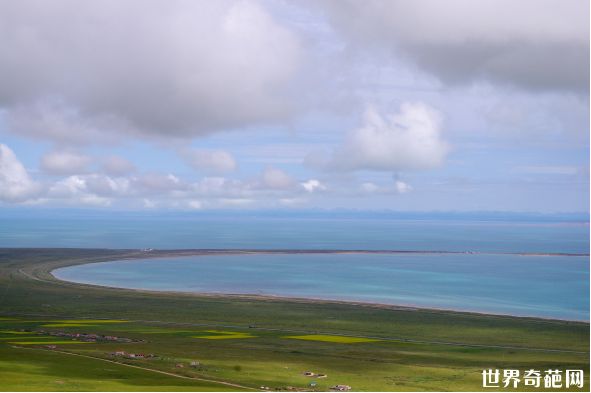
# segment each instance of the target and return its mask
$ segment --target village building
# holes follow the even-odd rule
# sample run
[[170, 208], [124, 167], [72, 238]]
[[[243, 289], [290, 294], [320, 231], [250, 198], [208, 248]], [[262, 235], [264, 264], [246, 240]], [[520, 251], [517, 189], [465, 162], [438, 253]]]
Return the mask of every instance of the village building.
[[340, 385], [336, 385], [332, 387], [331, 386], [331, 390], [340, 391], [350, 391], [351, 389], [351, 387], [347, 385], [343, 385], [339, 384]]

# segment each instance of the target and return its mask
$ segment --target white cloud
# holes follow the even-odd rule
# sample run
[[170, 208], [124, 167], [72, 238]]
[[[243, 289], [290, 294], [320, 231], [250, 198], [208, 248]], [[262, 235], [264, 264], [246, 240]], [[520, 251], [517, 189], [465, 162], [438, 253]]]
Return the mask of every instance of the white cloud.
[[312, 193], [316, 191], [319, 191], [326, 190], [326, 186], [324, 186], [319, 180], [313, 179], [311, 179], [301, 183], [300, 184], [307, 192]]
[[59, 200], [71, 205], [85, 205], [101, 207], [111, 206], [112, 202], [111, 198], [99, 195], [94, 192], [98, 191], [89, 186], [89, 179], [97, 175], [90, 175], [90, 177], [81, 175], [73, 175], [58, 181], [51, 185], [47, 192], [47, 194], [50, 199]]
[[131, 182], [128, 178], [122, 177], [112, 177], [100, 174], [92, 174], [84, 178], [86, 187], [89, 192], [104, 196], [125, 196], [131, 192]]
[[44, 155], [41, 159], [41, 169], [47, 173], [64, 175], [69, 174], [79, 174], [86, 173], [91, 162], [91, 158], [87, 156], [78, 153], [66, 151], [53, 151]]
[[48, 192], [49, 197], [61, 199], [76, 198], [86, 195], [92, 195], [104, 197], [125, 197], [131, 195], [135, 195], [135, 191], [133, 188], [132, 180], [124, 177], [111, 177], [101, 174], [93, 174], [83, 175], [73, 175], [59, 180], [50, 185]]
[[86, 182], [82, 176], [74, 175], [58, 181], [51, 186], [48, 193], [50, 197], [59, 198], [69, 198], [86, 191]]
[[363, 126], [350, 132], [341, 146], [336, 149], [328, 162], [323, 165], [328, 169], [351, 171], [358, 170], [393, 171], [430, 169], [442, 164], [449, 149], [447, 143], [441, 138], [441, 117], [438, 112], [422, 104], [414, 104], [406, 103], [401, 105], [399, 113], [383, 116], [371, 107], [365, 112], [365, 122]]
[[[195, 182], [190, 182], [173, 174], [159, 173], [146, 173], [124, 176], [111, 176], [100, 173], [95, 173], [71, 175], [46, 183], [44, 188], [31, 181], [25, 171], [7, 171], [19, 178], [21, 182], [12, 182], [20, 187], [3, 187], [7, 180], [0, 176], [1, 193], [0, 200], [28, 204], [44, 204], [48, 206], [85, 206], [106, 207], [113, 206], [150, 209], [156, 208], [169, 209], [199, 209], [250, 206], [254, 207], [293, 206], [305, 204], [310, 201], [309, 197], [322, 198], [327, 194], [318, 192], [330, 189], [325, 184], [316, 179], [297, 181], [279, 169], [268, 167], [261, 177], [248, 180], [229, 179], [222, 177], [205, 177]], [[366, 194], [398, 194], [407, 192], [412, 188], [399, 180], [387, 187], [380, 187], [372, 183], [364, 183], [358, 189]], [[350, 192], [354, 188], [349, 184], [340, 186], [332, 184], [330, 190], [336, 190], [338, 195], [348, 197], [362, 196], [360, 192]], [[12, 158], [3, 148], [0, 169], [5, 170], [7, 162], [12, 162]]]
[[24, 202], [36, 196], [40, 190], [40, 186], [31, 179], [27, 171], [11, 149], [4, 144], [0, 144], [0, 200], [6, 202]]
[[174, 0], [109, 0], [83, 3], [73, 0], [56, 0], [51, 3], [24, 0], [0, 2], [0, 46], [4, 55], [0, 67], [0, 106], [5, 107], [12, 131], [49, 138], [64, 144], [93, 142], [118, 138], [123, 133], [164, 136], [191, 136], [207, 134], [219, 130], [281, 120], [291, 116], [294, 106], [289, 91], [300, 64], [301, 46], [296, 34], [280, 24], [257, 0], [201, 2]]
[[402, 181], [398, 181], [400, 180], [396, 181], [395, 182], [395, 187], [397, 191], [397, 192], [401, 194], [406, 193], [412, 190], [412, 186]]
[[380, 187], [374, 183], [370, 182], [363, 182], [360, 187], [363, 192], [368, 193], [374, 193], [378, 191]]
[[191, 149], [186, 149], [181, 152], [182, 156], [188, 164], [196, 170], [214, 174], [231, 172], [235, 170], [237, 165], [235, 159], [229, 152], [221, 150]]
[[363, 1], [349, 0], [329, 1], [322, 2], [327, 11], [331, 22], [347, 41], [363, 49], [382, 48], [388, 53], [401, 53], [424, 70], [451, 84], [468, 83], [477, 80], [484, 80], [536, 90], [568, 90], [588, 93], [589, 83], [589, 2], [580, 0], [448, 0], [444, 1], [436, 0], [369, 0]]

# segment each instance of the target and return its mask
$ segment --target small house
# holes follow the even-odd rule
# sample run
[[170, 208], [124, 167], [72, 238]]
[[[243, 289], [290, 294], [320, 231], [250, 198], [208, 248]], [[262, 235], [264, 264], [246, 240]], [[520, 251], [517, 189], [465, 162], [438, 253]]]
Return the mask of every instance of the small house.
[[331, 386], [331, 390], [340, 391], [350, 391], [351, 389], [351, 387], [347, 385], [343, 385], [339, 384], [340, 385], [336, 385], [332, 387]]

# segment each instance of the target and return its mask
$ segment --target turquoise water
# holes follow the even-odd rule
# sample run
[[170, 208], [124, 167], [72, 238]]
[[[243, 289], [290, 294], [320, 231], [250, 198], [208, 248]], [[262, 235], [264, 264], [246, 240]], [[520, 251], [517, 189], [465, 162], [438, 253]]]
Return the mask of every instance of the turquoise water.
[[58, 278], [77, 282], [128, 288], [196, 292], [272, 295], [370, 302], [526, 316], [579, 320], [589, 320], [589, 257], [462, 254], [419, 254], [415, 255], [385, 254], [340, 254], [272, 255], [252, 254], [152, 259], [98, 263], [64, 268], [53, 271]]
[[[162, 290], [247, 293], [363, 301], [429, 307], [582, 320], [589, 320], [589, 257], [490, 255], [473, 254], [461, 255], [356, 255], [281, 255], [225, 256], [96, 264], [62, 269], [57, 274], [64, 279], [104, 285]], [[161, 215], [86, 213], [78, 215], [66, 212], [42, 213], [32, 212], [15, 214], [0, 213], [0, 247], [60, 247], [180, 249], [184, 248], [297, 249], [470, 251], [500, 253], [589, 253], [589, 225], [585, 217], [549, 216], [520, 217], [495, 214], [488, 217], [472, 215], [466, 219], [458, 215], [424, 214], [404, 219], [389, 213], [308, 214], [299, 213], [289, 216], [272, 216], [254, 212], [247, 215], [174, 213]]]
[[194, 248], [342, 249], [480, 251], [498, 252], [589, 253], [589, 223], [571, 222], [546, 222], [455, 220], [414, 220], [347, 218], [319, 218], [217, 217], [182, 216], [176, 217], [151, 217], [143, 218], [131, 216], [113, 217], [61, 218], [23, 217], [13, 218], [0, 216], [0, 247], [76, 247], [99, 248], [154, 248], [161, 249]]

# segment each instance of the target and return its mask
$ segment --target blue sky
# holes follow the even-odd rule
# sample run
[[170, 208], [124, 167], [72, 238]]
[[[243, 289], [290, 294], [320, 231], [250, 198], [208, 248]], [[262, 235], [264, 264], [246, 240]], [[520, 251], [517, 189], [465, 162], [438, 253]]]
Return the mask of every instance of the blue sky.
[[526, 1], [486, 0], [478, 3], [462, 0], [288, 2], [247, 0], [210, 2], [154, 1], [93, 1], [82, 6], [74, 1], [60, 0], [52, 2], [4, 1], [0, 6], [0, 44], [6, 54], [0, 68], [0, 205], [5, 208], [85, 208], [149, 210], [280, 209], [334, 209], [421, 211], [500, 211], [585, 212], [589, 205], [589, 4], [583, 0]]

